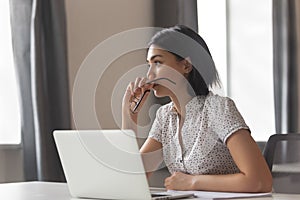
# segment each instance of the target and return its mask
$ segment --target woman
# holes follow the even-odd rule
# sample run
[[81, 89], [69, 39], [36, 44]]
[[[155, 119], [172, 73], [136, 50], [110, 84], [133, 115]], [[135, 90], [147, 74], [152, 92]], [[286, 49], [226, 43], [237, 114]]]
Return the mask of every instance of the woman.
[[[157, 167], [161, 161], [162, 156], [172, 176], [165, 179], [165, 188], [175, 190], [202, 190], [236, 192], [270, 192], [272, 188], [272, 177], [260, 150], [251, 136], [250, 131], [236, 107], [233, 101], [229, 98], [213, 94], [210, 90], [212, 86], [221, 84], [207, 45], [201, 37], [192, 30], [184, 26], [175, 26], [161, 31], [154, 35], [149, 44], [147, 59], [149, 66], [147, 77], [139, 77], [128, 85], [123, 99], [122, 110], [122, 128], [137, 130], [138, 113], [148, 96], [150, 89], [154, 91], [155, 96], [160, 97], [169, 96], [171, 102], [159, 108], [148, 137], [140, 151], [145, 157], [145, 163], [152, 163]], [[148, 176], [152, 173], [147, 171]]]

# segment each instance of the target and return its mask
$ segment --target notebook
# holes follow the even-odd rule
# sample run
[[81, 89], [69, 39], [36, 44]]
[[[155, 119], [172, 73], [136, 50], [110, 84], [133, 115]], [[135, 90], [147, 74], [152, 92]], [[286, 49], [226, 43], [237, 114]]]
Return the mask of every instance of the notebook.
[[158, 199], [173, 199], [193, 197], [193, 193], [174, 192], [150, 191], [143, 164], [134, 132], [130, 130], [56, 130], [53, 134], [57, 148], [71, 196], [78, 198], [124, 199], [137, 199], [141, 200]]

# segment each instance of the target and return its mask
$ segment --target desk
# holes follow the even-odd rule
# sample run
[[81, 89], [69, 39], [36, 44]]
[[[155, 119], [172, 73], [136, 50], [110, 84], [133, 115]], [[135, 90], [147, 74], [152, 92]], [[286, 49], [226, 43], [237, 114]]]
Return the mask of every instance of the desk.
[[[42, 182], [21, 182], [17, 183], [4, 183], [0, 184], [0, 199], [11, 200], [75, 200], [75, 198], [72, 198], [69, 193], [68, 188], [66, 183]], [[300, 200], [300, 195], [284, 194], [273, 194], [272, 197], [248, 198], [242, 198], [242, 200], [286, 200]]]

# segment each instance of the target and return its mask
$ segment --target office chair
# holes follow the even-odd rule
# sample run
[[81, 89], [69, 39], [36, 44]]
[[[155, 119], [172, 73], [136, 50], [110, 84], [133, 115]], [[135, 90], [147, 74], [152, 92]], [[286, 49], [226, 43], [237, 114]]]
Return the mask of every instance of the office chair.
[[266, 161], [269, 168], [272, 173], [273, 179], [273, 187], [275, 192], [282, 193], [295, 193], [300, 194], [300, 134], [296, 133], [291, 133], [287, 134], [275, 134], [269, 137], [267, 142], [263, 153]]

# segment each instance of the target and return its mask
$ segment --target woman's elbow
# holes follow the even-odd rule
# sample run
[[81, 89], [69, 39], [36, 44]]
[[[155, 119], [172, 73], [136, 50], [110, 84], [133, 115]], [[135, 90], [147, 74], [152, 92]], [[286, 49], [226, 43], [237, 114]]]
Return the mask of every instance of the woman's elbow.
[[261, 187], [259, 189], [261, 190], [258, 192], [272, 192], [273, 181], [272, 178], [272, 174], [270, 170], [266, 169], [262, 174], [260, 177], [260, 183]]
[[259, 189], [260, 191], [258, 192], [272, 192], [272, 177], [270, 176], [271, 177], [265, 178], [265, 179], [261, 181], [260, 185], [261, 185]]
[[260, 177], [253, 180], [249, 181], [249, 185], [248, 192], [258, 193], [262, 193], [271, 192], [272, 190], [272, 177], [270, 176], [266, 176], [268, 177]]

